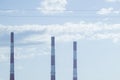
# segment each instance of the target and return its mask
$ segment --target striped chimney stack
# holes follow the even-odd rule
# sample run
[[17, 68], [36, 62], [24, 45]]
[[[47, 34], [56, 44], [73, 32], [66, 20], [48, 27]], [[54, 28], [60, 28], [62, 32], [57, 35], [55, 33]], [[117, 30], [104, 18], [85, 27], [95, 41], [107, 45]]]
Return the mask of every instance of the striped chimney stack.
[[55, 80], [55, 38], [53, 37], [51, 37], [51, 80]]
[[74, 41], [73, 44], [73, 80], [77, 80], [77, 42]]
[[10, 80], [14, 80], [14, 34], [15, 33], [11, 32], [11, 46], [9, 47], [11, 47], [10, 60]]

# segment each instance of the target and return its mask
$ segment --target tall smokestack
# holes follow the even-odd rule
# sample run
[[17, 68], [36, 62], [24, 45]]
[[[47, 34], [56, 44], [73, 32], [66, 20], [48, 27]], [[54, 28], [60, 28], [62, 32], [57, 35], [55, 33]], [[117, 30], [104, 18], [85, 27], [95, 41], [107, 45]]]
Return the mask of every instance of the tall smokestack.
[[10, 48], [11, 46], [11, 50], [10, 53], [11, 51], [10, 56], [10, 80], [14, 80], [14, 34], [15, 33], [11, 32], [11, 39], [10, 40], [11, 44]]
[[77, 80], [77, 42], [75, 40], [73, 43], [73, 80]]
[[51, 37], [51, 80], [55, 80], [55, 38], [53, 37]]

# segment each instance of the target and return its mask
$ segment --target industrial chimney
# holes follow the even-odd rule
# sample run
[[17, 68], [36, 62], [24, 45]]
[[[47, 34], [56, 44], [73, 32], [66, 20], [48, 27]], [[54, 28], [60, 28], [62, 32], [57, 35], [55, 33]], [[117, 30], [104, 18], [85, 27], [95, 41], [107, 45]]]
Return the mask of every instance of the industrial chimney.
[[77, 80], [77, 42], [75, 40], [73, 43], [73, 80]]
[[10, 48], [11, 48], [10, 53], [10, 80], [14, 80], [14, 34], [15, 33], [11, 32], [11, 36], [10, 43], [11, 41]]
[[55, 80], [55, 38], [53, 37], [51, 37], [51, 80]]

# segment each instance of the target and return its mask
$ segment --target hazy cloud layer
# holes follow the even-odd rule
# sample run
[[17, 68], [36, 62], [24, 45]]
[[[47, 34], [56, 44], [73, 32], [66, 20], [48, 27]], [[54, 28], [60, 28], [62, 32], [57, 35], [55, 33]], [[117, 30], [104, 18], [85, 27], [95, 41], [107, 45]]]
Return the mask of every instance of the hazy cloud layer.
[[[108, 24], [100, 22], [96, 23], [89, 23], [85, 22], [73, 23], [68, 22], [68, 23], [61, 24], [47, 25], [32, 25], [10, 26], [0, 25], [0, 37], [3, 36], [10, 34], [11, 31], [15, 32], [15, 37], [20, 36], [22, 36], [22, 38], [18, 39], [16, 38], [15, 42], [16, 46], [15, 49], [16, 53], [15, 58], [17, 59], [21, 59], [32, 58], [37, 56], [46, 55], [44, 54], [49, 54], [50, 50], [50, 40], [51, 36], [55, 36], [57, 42], [67, 42], [76, 40], [77, 41], [82, 40], [80, 39], [87, 40], [110, 40], [116, 43], [120, 41], [120, 24]], [[3, 51], [0, 54], [0, 61], [5, 61], [9, 59], [9, 55], [10, 51], [9, 46], [1, 46], [0, 51]], [[28, 44], [30, 45], [27, 45]], [[36, 45], [33, 45], [34, 44]]]
[[[19, 34], [19, 35], [21, 34], [29, 31], [30, 32], [29, 35], [23, 38], [22, 39], [21, 41], [25, 43], [44, 42], [49, 42], [51, 36], [55, 36], [58, 41], [66, 41], [63, 39], [66, 39], [68, 41], [84, 39], [92, 39], [94, 38], [92, 37], [97, 37], [95, 38], [93, 39], [100, 39], [102, 38], [98, 36], [98, 37], [95, 36], [98, 34], [99, 34], [107, 36], [109, 36], [105, 34], [108, 34], [112, 36], [116, 36], [116, 37], [110, 39], [114, 40], [114, 38], [118, 38], [119, 41], [119, 37], [117, 36], [115, 35], [119, 35], [120, 29], [120, 24], [108, 24], [97, 22], [99, 23], [93, 23], [81, 22], [79, 23], [65, 23], [61, 25], [60, 24], [48, 25], [28, 25], [16, 26], [18, 25], [14, 26], [10, 26], [0, 25], [0, 30], [1, 34], [5, 34], [6, 33], [8, 34], [13, 31], [14, 33], [15, 31], [15, 35]], [[34, 32], [38, 32], [34, 34], [31, 33]], [[102, 39], [104, 39], [103, 37]]]

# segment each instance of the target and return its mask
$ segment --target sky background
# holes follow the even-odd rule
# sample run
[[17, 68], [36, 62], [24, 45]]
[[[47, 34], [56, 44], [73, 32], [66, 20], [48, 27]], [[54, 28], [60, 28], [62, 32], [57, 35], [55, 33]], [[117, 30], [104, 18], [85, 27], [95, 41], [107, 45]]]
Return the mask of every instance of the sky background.
[[78, 52], [77, 50], [78, 56], [78, 80], [120, 80], [120, 57], [119, 59], [120, 53], [120, 0], [0, 0], [0, 57], [0, 80], [9, 80], [9, 76], [10, 66], [9, 62], [10, 54], [10, 32], [15, 32], [15, 79], [18, 80], [50, 80], [50, 44], [51, 36], [55, 36], [56, 42], [56, 80], [72, 80], [72, 63], [73, 53], [72, 47], [73, 41], [77, 41], [78, 45]]

